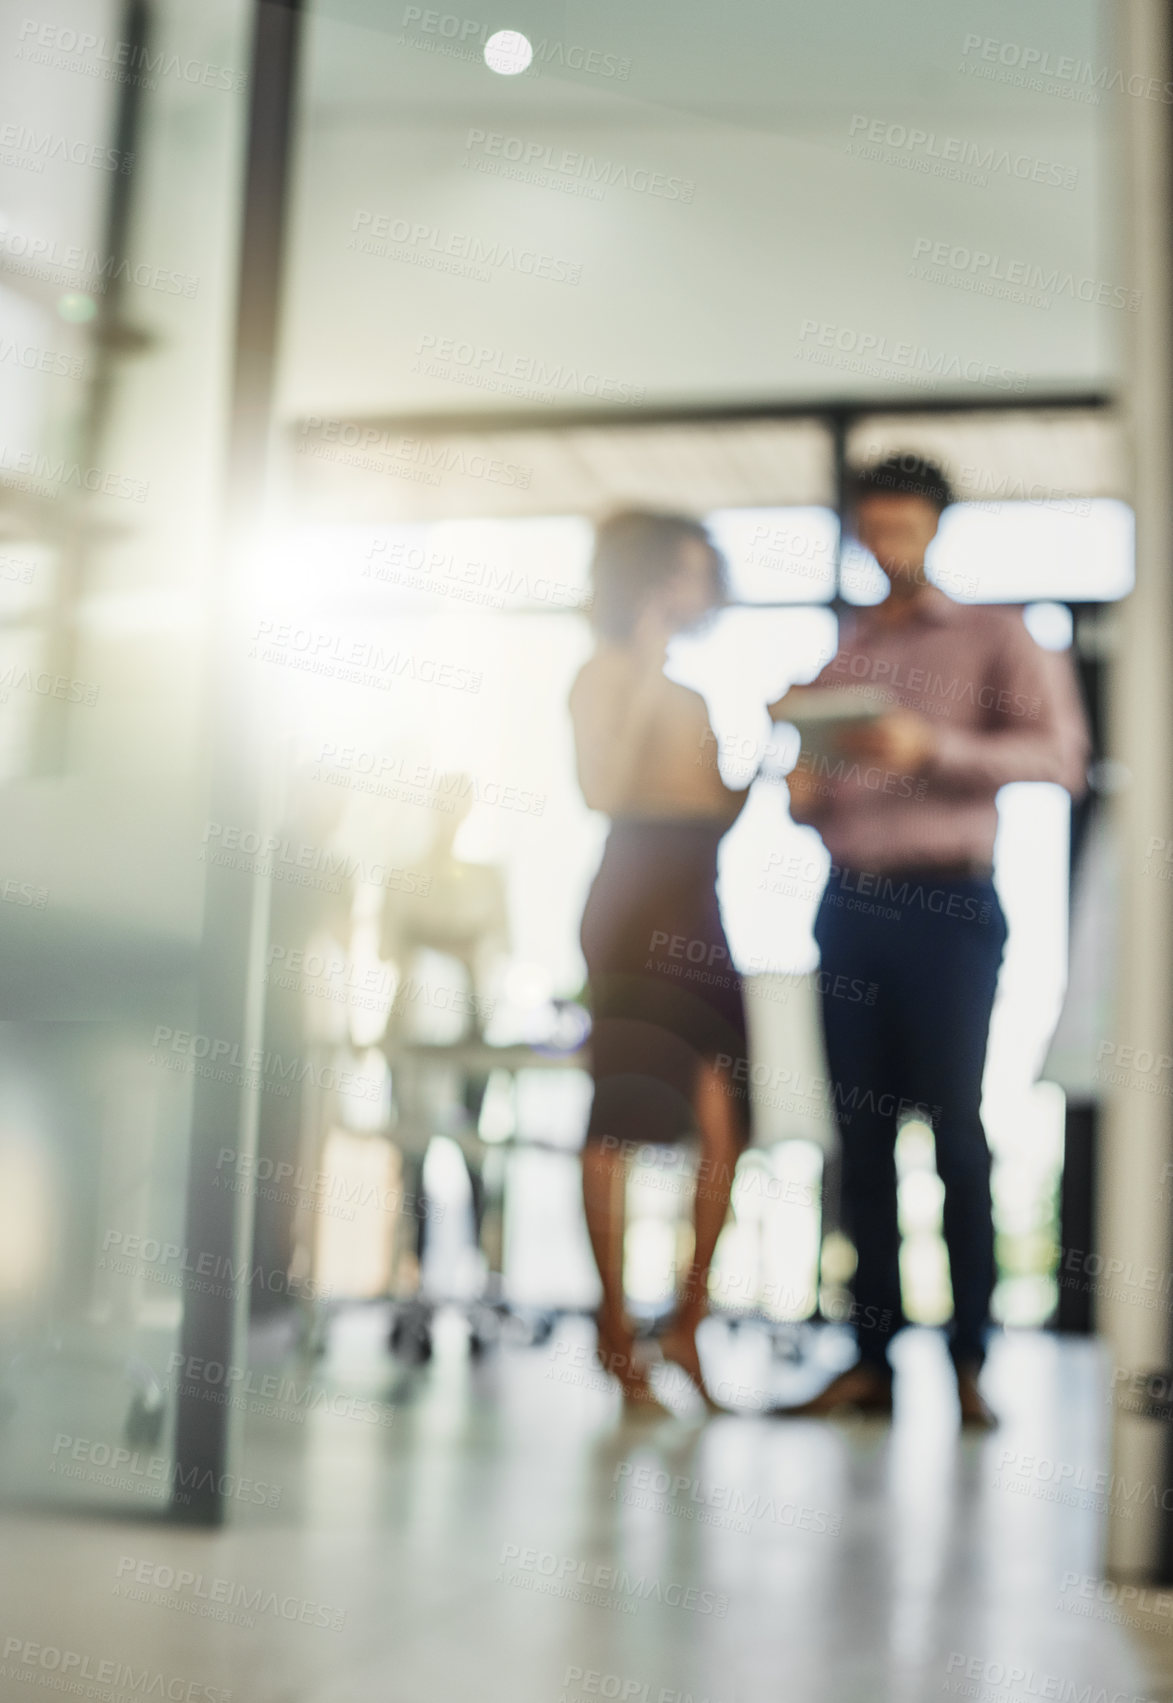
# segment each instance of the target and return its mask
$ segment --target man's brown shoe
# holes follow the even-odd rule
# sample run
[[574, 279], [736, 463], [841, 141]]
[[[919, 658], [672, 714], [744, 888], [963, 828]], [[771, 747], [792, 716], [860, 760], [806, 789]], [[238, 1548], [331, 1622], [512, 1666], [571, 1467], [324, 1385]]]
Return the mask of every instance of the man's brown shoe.
[[868, 1362], [860, 1361], [833, 1379], [820, 1394], [801, 1404], [777, 1407], [769, 1410], [772, 1417], [823, 1417], [850, 1412], [891, 1416], [893, 1409], [892, 1384], [891, 1374], [884, 1369]]
[[989, 1431], [997, 1427], [999, 1423], [997, 1416], [982, 1396], [978, 1384], [978, 1372], [974, 1368], [959, 1366], [956, 1371], [958, 1396], [962, 1427]]

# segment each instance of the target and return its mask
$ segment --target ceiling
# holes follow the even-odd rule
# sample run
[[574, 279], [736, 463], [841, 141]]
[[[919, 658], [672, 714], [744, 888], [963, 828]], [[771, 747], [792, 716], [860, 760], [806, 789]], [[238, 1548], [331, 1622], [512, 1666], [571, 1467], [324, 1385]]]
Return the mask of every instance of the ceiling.
[[[287, 291], [281, 407], [285, 420], [394, 421], [425, 415], [459, 428], [491, 415], [559, 420], [596, 409], [635, 421], [649, 406], [668, 411], [914, 397], [990, 401], [1107, 391], [1115, 385], [1130, 319], [1114, 221], [1113, 156], [1122, 98], [1072, 99], [1074, 67], [1120, 63], [1095, 0], [898, 0], [894, 5], [751, 3], [723, 9], [707, 0], [580, 3], [567, 0], [448, 0], [451, 10], [371, 0], [319, 0], [307, 34]], [[529, 71], [509, 78], [487, 70], [478, 43], [496, 27], [524, 30], [537, 50]], [[1034, 90], [979, 74], [1029, 50], [1069, 68]], [[1038, 286], [1027, 301], [1013, 293], [1028, 273]], [[959, 154], [975, 180], [957, 179]]]
[[[559, 429], [434, 430], [428, 434], [386, 428], [360, 449], [320, 430], [290, 434], [288, 511], [302, 524], [372, 526], [453, 519], [585, 514], [593, 517], [627, 505], [699, 511], [826, 505], [835, 502], [832, 438], [825, 424], [809, 420], [759, 420], [570, 426]], [[913, 450], [940, 461], [963, 498], [993, 501], [1005, 498], [1070, 505], [1069, 498], [1126, 497], [1129, 491], [1124, 436], [1110, 409], [864, 416], [849, 430], [846, 447], [850, 464], [870, 462], [892, 452]]]

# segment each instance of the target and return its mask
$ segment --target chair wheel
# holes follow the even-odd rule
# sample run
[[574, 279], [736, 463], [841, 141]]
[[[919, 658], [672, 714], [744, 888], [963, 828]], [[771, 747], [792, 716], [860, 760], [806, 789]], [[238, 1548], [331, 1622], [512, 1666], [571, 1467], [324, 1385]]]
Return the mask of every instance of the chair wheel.
[[422, 1365], [430, 1361], [433, 1353], [433, 1344], [429, 1325], [423, 1321], [412, 1321], [397, 1319], [392, 1326], [388, 1340], [389, 1349], [394, 1355], [412, 1365]]
[[801, 1343], [792, 1335], [776, 1335], [771, 1338], [771, 1350], [773, 1358], [791, 1364], [800, 1364], [804, 1358]]

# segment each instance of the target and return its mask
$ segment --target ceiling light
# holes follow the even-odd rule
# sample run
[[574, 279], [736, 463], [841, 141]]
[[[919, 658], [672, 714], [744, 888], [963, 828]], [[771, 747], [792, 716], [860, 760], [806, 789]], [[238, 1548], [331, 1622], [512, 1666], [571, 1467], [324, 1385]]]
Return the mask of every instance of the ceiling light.
[[533, 48], [528, 39], [520, 32], [505, 30], [496, 32], [485, 42], [484, 53], [485, 62], [490, 69], [502, 75], [516, 75], [525, 71], [533, 60]]

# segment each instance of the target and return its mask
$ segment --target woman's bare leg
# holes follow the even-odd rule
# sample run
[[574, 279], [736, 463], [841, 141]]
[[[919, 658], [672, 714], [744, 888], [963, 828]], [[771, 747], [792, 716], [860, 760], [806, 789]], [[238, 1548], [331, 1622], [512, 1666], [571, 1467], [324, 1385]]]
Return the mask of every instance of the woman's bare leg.
[[695, 1339], [698, 1325], [707, 1312], [709, 1272], [716, 1245], [727, 1218], [734, 1171], [743, 1147], [740, 1119], [725, 1080], [715, 1066], [707, 1064], [701, 1067], [696, 1089], [696, 1108], [700, 1139], [700, 1157], [694, 1203], [694, 1247], [691, 1261], [681, 1285], [675, 1316], [661, 1344], [665, 1356], [681, 1366], [698, 1388], [706, 1395]]
[[600, 1318], [608, 1328], [620, 1333], [625, 1325], [623, 1274], [625, 1216], [626, 1162], [618, 1147], [607, 1142], [588, 1142], [582, 1153], [584, 1207], [588, 1233], [603, 1292]]
[[583, 1151], [583, 1199], [588, 1232], [603, 1292], [598, 1318], [598, 1355], [603, 1368], [617, 1378], [628, 1401], [657, 1407], [645, 1375], [633, 1359], [634, 1335], [624, 1306], [624, 1243], [627, 1166], [619, 1145], [606, 1142], [588, 1142]]

